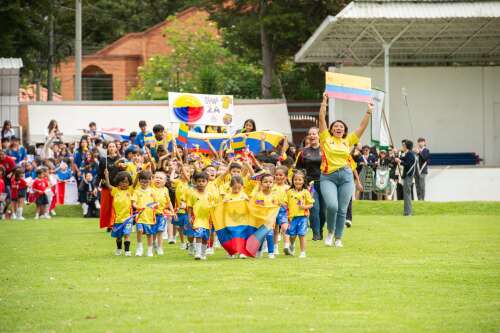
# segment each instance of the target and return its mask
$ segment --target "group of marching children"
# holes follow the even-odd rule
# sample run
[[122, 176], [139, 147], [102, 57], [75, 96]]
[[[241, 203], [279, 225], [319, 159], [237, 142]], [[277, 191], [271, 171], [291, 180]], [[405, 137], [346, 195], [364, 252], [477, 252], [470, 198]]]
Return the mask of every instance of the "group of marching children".
[[[174, 145], [172, 153], [164, 152], [157, 162], [153, 159], [148, 159], [149, 163], [142, 163], [140, 151], [135, 158], [119, 162], [124, 164], [111, 182], [109, 178], [110, 173], [106, 170], [106, 186], [110, 187], [113, 200], [114, 222], [111, 234], [116, 240], [116, 255], [121, 255], [123, 249], [126, 256], [131, 256], [131, 234], [135, 224], [137, 240], [135, 251], [135, 256], [143, 256], [143, 234], [147, 240], [147, 256], [164, 255], [162, 243], [165, 238], [171, 243], [175, 243], [177, 233], [181, 242], [180, 247], [197, 260], [205, 260], [214, 250], [218, 243], [210, 213], [211, 208], [223, 201], [234, 200], [247, 200], [256, 205], [280, 207], [274, 228], [266, 235], [266, 240], [255, 257], [260, 257], [263, 252], [268, 252], [268, 257], [272, 259], [279, 254], [278, 242], [283, 238], [283, 254], [294, 256], [295, 252], [295, 240], [299, 237], [300, 249], [300, 258], [306, 258], [306, 236], [308, 225], [308, 216], [314, 202], [307, 183], [304, 171], [289, 168], [279, 162], [276, 164], [262, 163], [248, 150], [243, 154], [238, 155], [230, 150], [217, 152], [211, 147], [213, 154], [207, 155], [195, 151], [190, 153], [182, 147]], [[245, 253], [236, 253], [230, 258], [246, 258]], [[150, 153], [146, 146], [146, 154]]]

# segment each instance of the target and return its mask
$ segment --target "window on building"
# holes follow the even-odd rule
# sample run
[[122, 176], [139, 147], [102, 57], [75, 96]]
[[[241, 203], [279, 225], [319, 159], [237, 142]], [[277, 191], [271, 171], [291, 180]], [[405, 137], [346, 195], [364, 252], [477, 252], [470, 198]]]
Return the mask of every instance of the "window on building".
[[85, 68], [82, 73], [82, 100], [113, 100], [113, 78], [112, 74], [107, 74], [99, 67], [94, 65], [90, 65]]

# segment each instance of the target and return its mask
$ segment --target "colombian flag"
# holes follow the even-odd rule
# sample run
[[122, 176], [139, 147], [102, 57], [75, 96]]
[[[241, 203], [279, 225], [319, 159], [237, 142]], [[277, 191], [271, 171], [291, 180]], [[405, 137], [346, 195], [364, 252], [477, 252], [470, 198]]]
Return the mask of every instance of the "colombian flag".
[[189, 126], [185, 123], [180, 123], [179, 128], [178, 137], [178, 141], [182, 143], [187, 144], [188, 140], [188, 138]]
[[220, 203], [211, 210], [211, 215], [218, 238], [223, 248], [231, 255], [239, 253], [248, 256], [255, 256], [250, 252], [246, 248], [248, 238], [256, 233], [263, 225], [274, 225], [279, 208], [278, 206], [265, 207], [256, 205], [246, 200], [235, 200]]
[[245, 144], [249, 149], [252, 153], [257, 154], [259, 153], [261, 149], [260, 145], [262, 134], [265, 134], [265, 138], [264, 141], [266, 150], [271, 150], [277, 147], [284, 137], [282, 133], [271, 131], [255, 131], [257, 132], [244, 133], [238, 134], [233, 137], [233, 141], [240, 137], [245, 138]]
[[234, 137], [231, 141], [231, 149], [236, 153], [242, 153], [244, 150], [246, 146], [245, 145], [245, 137], [243, 136], [237, 136], [239, 137]]
[[326, 91], [329, 97], [345, 100], [364, 102], [372, 102], [371, 78], [330, 72], [326, 72]]

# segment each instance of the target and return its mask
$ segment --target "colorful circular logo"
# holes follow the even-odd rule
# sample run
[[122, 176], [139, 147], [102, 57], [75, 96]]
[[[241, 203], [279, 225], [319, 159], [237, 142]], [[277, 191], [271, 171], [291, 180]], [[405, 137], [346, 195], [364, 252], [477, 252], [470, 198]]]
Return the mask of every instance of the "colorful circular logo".
[[192, 95], [181, 95], [174, 101], [173, 107], [174, 113], [179, 120], [186, 123], [192, 123], [197, 121], [202, 118], [204, 111], [203, 105], [198, 98]]

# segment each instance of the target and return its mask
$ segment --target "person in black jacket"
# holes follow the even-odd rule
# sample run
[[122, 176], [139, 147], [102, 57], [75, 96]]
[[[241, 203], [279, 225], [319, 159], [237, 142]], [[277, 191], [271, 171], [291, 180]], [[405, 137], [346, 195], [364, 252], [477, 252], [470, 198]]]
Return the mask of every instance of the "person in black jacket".
[[403, 179], [403, 189], [404, 211], [404, 216], [412, 216], [412, 190], [413, 180], [415, 172], [416, 166], [416, 159], [414, 154], [412, 150], [413, 148], [413, 142], [409, 140], [404, 140], [402, 151], [403, 153], [401, 157], [394, 160], [403, 166], [402, 181]]
[[96, 208], [97, 196], [97, 188], [95, 185], [93, 177], [91, 172], [85, 172], [81, 181], [78, 188], [79, 200], [82, 206], [83, 214], [85, 218], [97, 217], [99, 216], [97, 206]]
[[425, 189], [426, 185], [425, 183], [428, 172], [428, 163], [430, 159], [430, 154], [429, 150], [426, 146], [426, 142], [425, 138], [419, 138], [417, 142], [418, 142], [418, 146], [415, 148], [415, 152], [417, 155], [418, 162], [416, 170], [415, 179], [417, 195], [418, 200], [425, 200]]

